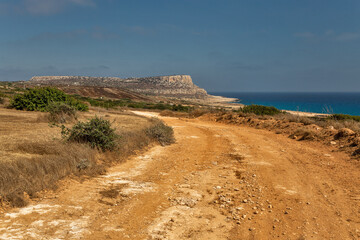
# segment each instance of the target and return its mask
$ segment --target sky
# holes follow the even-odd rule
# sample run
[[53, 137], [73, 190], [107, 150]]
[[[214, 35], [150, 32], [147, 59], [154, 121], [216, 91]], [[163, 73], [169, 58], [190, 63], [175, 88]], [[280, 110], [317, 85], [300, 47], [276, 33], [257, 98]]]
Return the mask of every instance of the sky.
[[192, 76], [194, 83], [211, 92], [229, 91], [234, 92], [327, 92], [360, 92], [360, 0], [354, 0], [0, 0], [0, 81], [28, 80], [35, 75], [69, 75], [92, 76], [137, 77], [179, 74], [187, 74]]

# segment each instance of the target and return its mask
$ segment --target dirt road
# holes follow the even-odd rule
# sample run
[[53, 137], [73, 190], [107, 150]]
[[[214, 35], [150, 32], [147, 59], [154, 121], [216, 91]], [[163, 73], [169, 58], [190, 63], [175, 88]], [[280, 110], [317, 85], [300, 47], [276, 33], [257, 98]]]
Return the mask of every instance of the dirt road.
[[111, 168], [106, 175], [80, 182], [68, 181], [59, 191], [23, 209], [13, 210], [0, 218], [0, 239], [208, 239], [360, 239], [360, 175], [359, 167], [343, 153], [333, 152], [331, 148], [311, 142], [300, 142], [267, 131], [195, 120], [183, 120], [172, 118], [163, 118], [167, 123], [174, 127], [177, 143], [166, 147], [156, 146], [118, 166]]

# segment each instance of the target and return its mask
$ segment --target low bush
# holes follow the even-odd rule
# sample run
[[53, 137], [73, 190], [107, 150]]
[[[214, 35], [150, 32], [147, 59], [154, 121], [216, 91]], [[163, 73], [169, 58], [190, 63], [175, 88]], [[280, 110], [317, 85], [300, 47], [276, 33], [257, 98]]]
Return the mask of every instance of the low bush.
[[333, 114], [329, 116], [328, 119], [337, 120], [351, 120], [355, 121], [360, 122], [360, 116], [356, 116], [344, 114]]
[[49, 112], [49, 116], [48, 118], [50, 122], [57, 123], [65, 123], [74, 120], [76, 120], [76, 111], [75, 107], [69, 105], [65, 103], [59, 102], [52, 102], [54, 103], [50, 103], [47, 107], [47, 112]]
[[240, 112], [247, 113], [253, 113], [257, 115], [274, 115], [282, 113], [282, 111], [272, 106], [271, 107], [267, 106], [257, 105], [247, 105], [240, 109]]
[[87, 111], [89, 106], [67, 95], [63, 92], [55, 88], [47, 87], [43, 88], [35, 88], [26, 90], [24, 94], [19, 94], [15, 95], [11, 101], [11, 107], [12, 107], [18, 110], [36, 111], [40, 111], [45, 112], [49, 104], [53, 102], [58, 102], [65, 103], [73, 107], [77, 110], [82, 111]]
[[62, 136], [68, 141], [88, 144], [93, 148], [97, 148], [103, 151], [116, 149], [117, 144], [116, 140], [119, 136], [115, 133], [115, 129], [111, 128], [111, 124], [110, 121], [96, 117], [86, 122], [79, 122], [74, 125], [71, 129], [62, 126]]
[[4, 104], [5, 103], [5, 99], [6, 95], [0, 92], [0, 104]]
[[154, 140], [158, 141], [162, 146], [169, 145], [175, 142], [174, 133], [172, 128], [166, 125], [161, 121], [157, 119], [152, 119], [153, 123], [150, 127], [146, 129], [146, 132], [147, 136]]
[[291, 122], [301, 123], [305, 125], [309, 125], [314, 124], [317, 122], [315, 121], [320, 121], [315, 118], [304, 116], [297, 115], [297, 114], [286, 113], [284, 114], [280, 114], [276, 116], [275, 115], [275, 119], [288, 121]]

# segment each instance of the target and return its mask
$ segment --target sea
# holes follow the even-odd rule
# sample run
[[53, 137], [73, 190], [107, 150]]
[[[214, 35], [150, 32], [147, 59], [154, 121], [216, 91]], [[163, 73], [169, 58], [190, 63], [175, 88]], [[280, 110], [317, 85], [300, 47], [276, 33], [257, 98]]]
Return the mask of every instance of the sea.
[[239, 99], [238, 103], [246, 105], [254, 104], [268, 106], [273, 106], [279, 109], [296, 111], [317, 113], [334, 114], [334, 113], [345, 114], [360, 116], [360, 92], [353, 93], [329, 92], [313, 93], [288, 92], [284, 93], [266, 92], [213, 92], [212, 95], [221, 96]]

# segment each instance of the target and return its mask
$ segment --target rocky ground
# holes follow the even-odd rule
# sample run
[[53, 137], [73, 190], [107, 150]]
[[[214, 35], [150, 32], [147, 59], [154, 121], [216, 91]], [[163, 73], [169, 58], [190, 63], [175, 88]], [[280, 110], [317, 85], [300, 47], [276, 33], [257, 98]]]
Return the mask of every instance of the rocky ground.
[[111, 168], [106, 175], [80, 182], [67, 180], [57, 192], [45, 194], [26, 208], [10, 210], [0, 218], [0, 239], [254, 239], [360, 239], [360, 233], [360, 173], [359, 169], [345, 153], [332, 151], [333, 147], [314, 142], [301, 142], [264, 130], [205, 121], [170, 118], [164, 118], [165, 122], [174, 128], [177, 142], [170, 146], [164, 147], [156, 146], [130, 159], [125, 163]]

